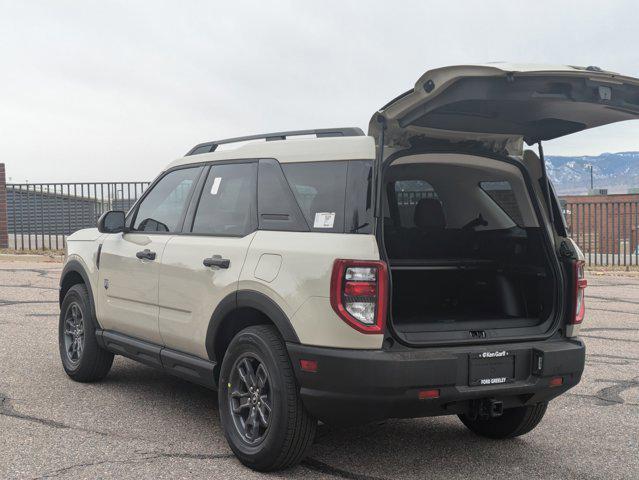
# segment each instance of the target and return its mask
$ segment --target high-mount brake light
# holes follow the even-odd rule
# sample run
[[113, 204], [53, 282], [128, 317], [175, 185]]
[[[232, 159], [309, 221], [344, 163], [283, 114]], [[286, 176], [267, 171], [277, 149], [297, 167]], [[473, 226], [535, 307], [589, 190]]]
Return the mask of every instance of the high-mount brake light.
[[362, 333], [373, 334], [378, 334], [383, 332], [387, 308], [388, 288], [388, 271], [385, 261], [369, 261], [338, 259], [334, 262], [331, 281], [330, 294], [331, 304], [335, 312], [349, 325]]
[[574, 298], [573, 299], [574, 311], [570, 323], [573, 325], [578, 325], [582, 323], [585, 315], [585, 289], [587, 286], [587, 282], [584, 269], [585, 263], [584, 261], [575, 261], [573, 268]]

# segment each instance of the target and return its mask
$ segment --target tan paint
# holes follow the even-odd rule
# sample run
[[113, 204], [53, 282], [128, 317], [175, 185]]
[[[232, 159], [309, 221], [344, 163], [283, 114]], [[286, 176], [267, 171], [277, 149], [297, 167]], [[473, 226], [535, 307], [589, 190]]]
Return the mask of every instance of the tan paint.
[[277, 276], [281, 267], [282, 261], [282, 256], [274, 254], [262, 254], [255, 269], [254, 276], [259, 280], [269, 283], [273, 281]]
[[200, 162], [222, 161], [238, 159], [275, 158], [281, 163], [297, 162], [375, 159], [375, 149], [374, 138], [367, 136], [355, 136], [353, 137], [341, 137], [298, 139], [292, 139], [284, 141], [274, 141], [268, 142], [258, 141], [250, 142], [234, 148], [180, 158], [170, 163], [166, 169], [176, 166]]
[[[96, 288], [98, 295], [97, 315], [101, 325], [105, 328], [158, 344], [162, 343], [158, 326], [158, 296], [160, 264], [165, 246], [172, 236], [160, 234], [128, 233], [129, 234], [108, 234], [103, 241], [98, 282]], [[136, 253], [146, 249], [156, 252], [156, 260], [137, 259]], [[105, 281], [109, 283], [105, 289]]]
[[[332, 266], [335, 259], [340, 258], [367, 260], [376, 260], [380, 258], [376, 241], [373, 235], [341, 234], [310, 232], [282, 232], [258, 231], [251, 245], [239, 282], [239, 288], [259, 291], [276, 301], [289, 318], [301, 342], [307, 344], [344, 348], [380, 348], [384, 336], [362, 334], [347, 326], [332, 309], [329, 301]], [[279, 273], [275, 279], [269, 282], [256, 278], [254, 274], [258, 263], [264, 254], [281, 255], [282, 263]]]
[[[249, 247], [256, 233], [252, 233], [242, 238], [205, 236], [179, 235], [172, 237], [165, 249], [161, 266], [159, 292], [159, 326], [162, 339], [167, 347], [199, 356], [208, 359], [205, 346], [206, 333], [213, 312], [222, 299], [236, 290], [240, 274]], [[203, 259], [215, 255], [231, 260], [229, 269], [203, 266]]]

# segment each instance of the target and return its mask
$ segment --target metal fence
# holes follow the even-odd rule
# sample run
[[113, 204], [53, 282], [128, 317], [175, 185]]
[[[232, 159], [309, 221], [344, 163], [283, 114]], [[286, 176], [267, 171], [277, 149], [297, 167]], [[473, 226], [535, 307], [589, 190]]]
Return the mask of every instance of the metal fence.
[[61, 249], [65, 247], [66, 236], [82, 228], [94, 227], [100, 215], [107, 210], [128, 210], [148, 186], [150, 182], [102, 182], [98, 183], [49, 183], [27, 184], [7, 184], [7, 223], [10, 248], [21, 250], [34, 250]]
[[[635, 201], [616, 201], [612, 200], [596, 201], [588, 201], [586, 196], [583, 201], [569, 203], [562, 200], [562, 207], [570, 235], [583, 251], [589, 266], [608, 266], [639, 267], [639, 199]], [[422, 198], [437, 198], [433, 191], [403, 191], [396, 193], [399, 206], [413, 206]], [[499, 199], [498, 203], [503, 207], [507, 207], [510, 201], [507, 195]], [[514, 212], [509, 212], [512, 218], [518, 217]]]
[[595, 202], [584, 201], [577, 203], [565, 203], [563, 206], [565, 218], [572, 237], [585, 254], [588, 265], [593, 266], [639, 266], [639, 201], [617, 201]]
[[[9, 247], [20, 250], [64, 249], [67, 236], [77, 230], [95, 226], [100, 215], [107, 210], [128, 210], [148, 186], [150, 182], [100, 182], [96, 183], [63, 183], [7, 184], [7, 223], [9, 235]], [[639, 201], [589, 201], [585, 197], [583, 201], [566, 203], [562, 200], [562, 207], [571, 236], [584, 252], [588, 265], [639, 267]], [[422, 198], [437, 198], [433, 191], [397, 191], [399, 205], [414, 205]]]

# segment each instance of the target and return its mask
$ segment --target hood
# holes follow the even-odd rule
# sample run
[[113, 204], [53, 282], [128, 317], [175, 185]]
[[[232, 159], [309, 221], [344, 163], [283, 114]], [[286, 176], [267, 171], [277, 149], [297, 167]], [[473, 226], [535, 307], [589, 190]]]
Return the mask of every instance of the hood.
[[372, 116], [369, 126], [369, 134], [377, 138], [384, 122], [386, 126], [384, 143], [389, 146], [407, 146], [422, 141], [441, 141], [450, 143], [471, 142], [481, 143], [485, 148], [496, 151], [521, 152], [524, 141], [530, 145], [540, 141], [549, 140], [591, 128], [620, 121], [639, 118], [639, 80], [593, 67], [488, 64], [446, 67], [428, 71], [418, 79], [413, 89], [392, 100]]

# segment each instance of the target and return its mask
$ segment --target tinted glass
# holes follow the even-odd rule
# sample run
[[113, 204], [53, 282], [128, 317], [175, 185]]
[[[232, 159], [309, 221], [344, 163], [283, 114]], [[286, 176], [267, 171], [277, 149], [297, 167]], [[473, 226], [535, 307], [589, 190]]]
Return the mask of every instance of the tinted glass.
[[133, 231], [162, 232], [177, 232], [180, 227], [179, 223], [194, 183], [202, 167], [180, 169], [170, 172], [159, 180], [141, 202], [136, 214]]
[[306, 220], [311, 230], [326, 232], [344, 232], [344, 213], [347, 167], [347, 162], [340, 161], [338, 162], [325, 162], [291, 163], [282, 165], [283, 170], [291, 189]]
[[216, 235], [245, 235], [255, 230], [256, 218], [257, 163], [237, 163], [239, 164], [212, 165], [201, 195], [195, 216], [192, 232], [196, 233]]
[[432, 186], [427, 182], [423, 180], [402, 180], [394, 182], [394, 189], [397, 208], [399, 214], [400, 226], [410, 228], [415, 227], [415, 208], [418, 202], [423, 198], [434, 199], [438, 199], [438, 195]]
[[511, 185], [508, 181], [496, 181], [494, 182], [480, 182], [480, 188], [489, 195], [492, 200], [518, 225], [522, 226], [524, 224], [517, 200]]
[[278, 162], [271, 159], [266, 159], [259, 162], [258, 206], [259, 210], [259, 228], [263, 230], [288, 231], [309, 231], [308, 225], [302, 214], [289, 185]]
[[345, 222], [345, 232], [367, 234], [373, 232], [372, 193], [372, 161], [348, 161], [348, 169], [346, 191]]

